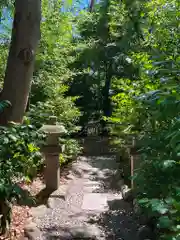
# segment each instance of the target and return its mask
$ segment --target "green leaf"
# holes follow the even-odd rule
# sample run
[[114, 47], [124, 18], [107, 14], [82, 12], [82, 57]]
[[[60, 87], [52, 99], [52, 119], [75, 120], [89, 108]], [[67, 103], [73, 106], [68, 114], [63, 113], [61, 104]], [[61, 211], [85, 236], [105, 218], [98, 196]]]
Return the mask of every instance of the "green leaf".
[[32, 181], [29, 176], [25, 176], [24, 179], [26, 183], [31, 183]]
[[167, 207], [161, 200], [157, 199], [153, 199], [150, 201], [151, 205], [152, 211], [160, 213], [160, 214], [164, 214], [168, 212], [168, 208]]
[[7, 144], [9, 143], [9, 140], [6, 136], [3, 140], [4, 143]]
[[11, 134], [8, 136], [11, 140], [16, 141], [18, 140], [16, 136], [15, 138], [15, 136]]
[[168, 216], [161, 216], [158, 221], [158, 227], [162, 229], [167, 229], [171, 227], [173, 223], [172, 220], [170, 220]]
[[11, 106], [11, 105], [10, 101], [6, 100], [2, 100], [4, 101], [0, 101], [0, 112], [1, 114], [4, 110], [6, 108], [10, 106]]
[[177, 187], [175, 188], [177, 196], [179, 196], [180, 198], [180, 187]]
[[150, 202], [151, 201], [147, 198], [143, 198], [139, 200], [138, 199], [138, 203], [141, 204], [146, 204]]
[[172, 160], [165, 160], [163, 163], [163, 168], [165, 169], [170, 168], [176, 164], [176, 161]]

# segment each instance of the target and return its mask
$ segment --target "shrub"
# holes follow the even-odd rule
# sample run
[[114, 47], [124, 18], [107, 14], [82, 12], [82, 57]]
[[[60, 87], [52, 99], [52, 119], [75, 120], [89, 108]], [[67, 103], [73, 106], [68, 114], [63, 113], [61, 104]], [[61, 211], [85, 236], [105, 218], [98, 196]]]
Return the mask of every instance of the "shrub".
[[37, 146], [39, 142], [43, 140], [44, 136], [44, 134], [37, 132], [36, 128], [31, 125], [26, 124], [20, 125], [16, 125], [12, 125], [7, 127], [0, 127], [0, 160], [6, 162], [6, 159], [7, 160], [14, 164], [13, 167], [14, 168], [16, 167], [16, 163], [18, 163], [17, 167], [17, 171], [23, 175], [21, 176], [32, 176], [36, 175], [36, 172], [33, 172], [38, 170], [42, 163], [42, 157], [39, 150], [41, 150]]
[[6, 229], [8, 225], [11, 221], [11, 204], [15, 201], [23, 200], [24, 201], [29, 200], [26, 193], [16, 184], [19, 180], [24, 178], [29, 180], [36, 176], [37, 172], [40, 168], [42, 164], [42, 157], [37, 146], [38, 141], [43, 141], [45, 135], [37, 132], [35, 128], [31, 125], [25, 124], [21, 125], [17, 125], [12, 123], [7, 127], [0, 127], [0, 210], [1, 216], [1, 227], [2, 233], [5, 233]]
[[72, 139], [61, 139], [60, 141], [62, 146], [63, 144], [65, 147], [65, 151], [61, 154], [60, 155], [60, 165], [63, 165], [68, 162], [76, 158], [81, 152], [82, 148], [80, 147], [78, 142], [76, 141], [78, 140]]
[[[180, 124], [179, 120], [180, 112], [179, 98], [180, 90], [178, 81], [180, 64], [179, 57], [179, 31], [177, 22], [178, 10], [178, 3], [176, 0], [168, 1], [165, 0], [161, 1], [152, 1], [148, 2], [144, 1], [145, 5], [140, 5], [142, 10], [141, 15], [144, 18], [137, 21], [142, 24], [141, 26], [144, 40], [140, 43], [141, 48], [137, 51], [130, 49], [129, 53], [132, 63], [139, 67], [139, 75], [136, 80], [130, 81], [126, 79], [120, 80], [119, 89], [122, 91], [113, 96], [114, 105], [114, 111], [111, 121], [122, 124], [119, 128], [114, 125], [113, 131], [121, 138], [123, 136], [122, 132], [128, 134], [135, 133], [139, 139], [138, 144], [141, 148], [139, 153], [142, 161], [140, 168], [137, 170], [135, 178], [139, 202], [145, 212], [149, 216], [154, 216], [156, 219], [156, 224], [159, 234], [159, 239], [174, 240], [179, 239], [180, 235], [179, 227], [180, 225], [180, 179], [179, 181], [180, 163], [179, 155], [180, 148], [179, 144], [180, 134]], [[130, 127], [122, 126], [128, 124]]]

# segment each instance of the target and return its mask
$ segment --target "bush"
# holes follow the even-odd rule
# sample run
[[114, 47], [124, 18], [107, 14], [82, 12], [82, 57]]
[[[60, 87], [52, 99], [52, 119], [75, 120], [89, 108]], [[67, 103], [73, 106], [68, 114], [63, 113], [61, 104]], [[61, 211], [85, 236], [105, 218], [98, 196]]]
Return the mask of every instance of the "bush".
[[178, 102], [179, 92], [179, 87], [174, 85], [173, 90], [177, 89], [174, 93], [161, 90], [155, 93], [145, 101], [142, 107], [146, 107], [146, 113], [148, 117], [146, 119], [142, 124], [142, 135], [139, 142], [142, 146], [140, 150], [142, 163], [138, 171], [135, 180], [137, 184], [137, 189], [139, 202], [145, 211], [147, 215], [155, 216], [157, 220], [157, 227], [159, 230], [161, 239], [178, 239], [180, 232], [178, 227], [180, 223], [179, 215], [180, 217], [180, 183], [179, 174], [180, 170], [179, 157], [179, 125], [179, 117], [180, 107]]
[[139, 75], [136, 80], [130, 81], [124, 78], [119, 80], [120, 83], [118, 87], [121, 91], [116, 94], [112, 99], [114, 103], [113, 117], [109, 119], [115, 123], [121, 123], [120, 128], [114, 124], [113, 130], [119, 138], [124, 137], [122, 133], [129, 134], [135, 133], [139, 140], [137, 145], [141, 146], [139, 154], [141, 158], [141, 165], [137, 172], [134, 180], [136, 184], [139, 203], [147, 215], [151, 217], [154, 216], [156, 220], [156, 224], [159, 234], [159, 239], [172, 240], [177, 240], [180, 236], [179, 225], [180, 227], [180, 181], [179, 177], [180, 167], [180, 147], [179, 143], [180, 135], [180, 123], [179, 119], [180, 113], [180, 107], [179, 100], [180, 90], [178, 81], [180, 64], [179, 53], [179, 31], [177, 22], [178, 10], [177, 6], [178, 4], [177, 0], [167, 1], [155, 1], [145, 2], [145, 6], [141, 5], [141, 15], [143, 18], [138, 19], [138, 23], [142, 24], [143, 39], [138, 50], [130, 49], [129, 53], [132, 63], [139, 68]]
[[44, 102], [37, 102], [36, 105], [30, 105], [30, 109], [28, 113], [27, 112], [27, 116], [32, 125], [36, 126], [36, 128], [40, 128], [43, 124], [47, 124], [49, 120], [49, 117], [53, 115], [57, 117], [57, 121], [61, 124], [63, 124], [68, 132], [67, 134], [69, 135], [79, 130], [79, 128], [75, 125], [78, 121], [80, 113], [78, 109], [75, 106], [71, 98], [65, 98], [61, 95], [57, 96], [59, 97], [53, 99], [53, 100], [49, 99], [48, 101]]
[[12, 125], [7, 127], [0, 127], [0, 158], [2, 163], [8, 161], [12, 163], [14, 171], [16, 172], [16, 170], [23, 176], [35, 177], [36, 173], [42, 164], [42, 158], [39, 147], [37, 147], [40, 142], [44, 139], [44, 134], [37, 132], [37, 129], [31, 125], [26, 124], [20, 125], [16, 125]]
[[63, 144], [65, 147], [65, 151], [61, 154], [60, 155], [60, 165], [63, 165], [68, 162], [75, 159], [81, 152], [82, 148], [80, 147], [78, 142], [76, 141], [78, 140], [72, 139], [61, 139], [60, 141], [62, 146]]
[[[19, 187], [17, 183], [19, 180], [23, 180], [30, 181], [37, 175], [38, 171], [42, 171], [42, 166], [44, 165], [42, 155], [41, 155], [39, 146], [44, 143], [45, 138], [45, 134], [38, 131], [39, 127], [41, 127], [43, 123], [43, 118], [45, 123], [46, 123], [49, 117], [53, 112], [48, 111], [48, 107], [44, 109], [44, 103], [39, 104], [39, 114], [32, 111], [32, 112], [28, 115], [32, 117], [26, 117], [24, 122], [21, 126], [21, 124], [10, 123], [8, 127], [0, 127], [0, 212], [2, 215], [1, 219], [1, 223], [2, 233], [5, 233], [6, 229], [8, 225], [11, 221], [11, 203], [14, 203], [14, 201], [30, 201], [33, 199], [26, 194], [24, 190]], [[69, 139], [60, 139], [60, 143], [65, 145], [65, 151], [60, 156], [60, 165], [65, 164], [79, 154], [80, 150], [79, 146], [75, 140]], [[71, 124], [65, 126], [69, 127], [69, 133], [72, 131]], [[46, 118], [40, 114], [45, 112], [47, 117]], [[31, 122], [35, 125], [30, 124]]]
[[37, 132], [35, 128], [31, 125], [26, 124], [18, 125], [12, 123], [7, 127], [0, 127], [0, 213], [2, 214], [1, 219], [1, 226], [2, 234], [5, 233], [6, 229], [8, 225], [11, 221], [11, 203], [21, 200], [25, 201], [31, 199], [24, 199], [28, 197], [25, 193], [17, 184], [18, 181], [23, 179], [30, 180], [35, 177], [42, 164], [42, 157], [38, 146], [37, 148], [37, 143], [44, 140], [44, 134]]

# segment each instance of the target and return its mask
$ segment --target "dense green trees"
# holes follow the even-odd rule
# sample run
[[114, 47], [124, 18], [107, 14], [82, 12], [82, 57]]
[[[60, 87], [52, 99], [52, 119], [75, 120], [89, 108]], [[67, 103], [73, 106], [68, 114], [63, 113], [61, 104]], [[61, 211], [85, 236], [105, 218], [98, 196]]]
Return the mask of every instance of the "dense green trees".
[[[39, 155], [39, 150], [33, 137], [29, 138], [28, 146], [34, 143], [35, 147], [32, 152], [26, 148], [25, 154], [21, 148], [28, 134], [34, 136], [34, 131], [47, 121], [50, 115], [56, 115], [59, 121], [66, 126], [69, 136], [78, 130], [78, 125], [85, 126], [89, 120], [101, 120], [104, 127], [111, 123], [110, 132], [115, 135], [121, 151], [124, 147], [123, 143], [128, 135], [134, 134], [138, 140], [142, 162], [135, 179], [137, 187], [137, 194], [139, 202], [150, 215], [155, 215], [157, 219], [157, 227], [161, 230], [160, 239], [175, 240], [179, 238], [180, 191], [179, 170], [179, 97], [180, 93], [179, 84], [179, 73], [180, 64], [179, 51], [180, 47], [179, 24], [180, 5], [178, 0], [128, 1], [130, 0], [115, 1], [102, 1], [98, 3], [91, 1], [89, 7], [75, 15], [73, 11], [59, 11], [62, 7], [61, 1], [55, 1], [50, 4], [48, 0], [42, 0], [42, 6], [41, 41], [38, 49], [30, 97], [30, 105], [27, 111], [24, 123], [24, 129], [20, 127], [3, 128], [0, 144], [4, 146], [0, 152], [1, 159], [5, 159], [7, 154], [7, 141], [12, 141], [16, 144], [17, 136], [21, 135], [22, 141], [18, 147], [22, 159], [28, 158], [32, 160], [32, 165]], [[2, 84], [9, 45], [7, 41], [0, 41], [1, 52], [0, 61], [0, 79]], [[67, 139], [66, 153], [60, 158], [62, 162], [70, 156], [78, 154], [79, 149], [77, 143], [71, 139]], [[10, 158], [14, 159], [13, 154], [17, 155], [13, 146]], [[16, 132], [16, 136], [12, 140], [12, 135]], [[33, 125], [32, 132], [28, 129]]]
[[[128, 15], [130, 10], [126, 10], [130, 7], [122, 3], [120, 7], [118, 2], [114, 1], [107, 1], [107, 4], [97, 4], [96, 7], [92, 13], [86, 12], [83, 13], [78, 16], [76, 24], [79, 38], [75, 40], [75, 50], [76, 57], [73, 64], [70, 65], [70, 67], [76, 75], [74, 76], [70, 86], [70, 95], [78, 95], [80, 96], [76, 103], [81, 109], [83, 111], [82, 122], [86, 122], [91, 119], [102, 119], [103, 116], [110, 117], [112, 112], [112, 106], [110, 96], [114, 92], [118, 92], [119, 87], [115, 87], [118, 80], [123, 77], [134, 80], [138, 74], [138, 68], [132, 65], [128, 56], [129, 51], [133, 48], [137, 48], [142, 34], [136, 30], [138, 24], [134, 24], [136, 20], [132, 13], [131, 19]], [[131, 10], [136, 8], [135, 6], [131, 6]]]
[[178, 82], [179, 76], [179, 48], [180, 44], [179, 39], [179, 30], [178, 16], [180, 7], [178, 1], [151, 1], [144, 4], [143, 8], [138, 20], [139, 21], [143, 38], [139, 44], [139, 48], [130, 48], [129, 55], [134, 66], [138, 66], [139, 74], [135, 81], [126, 80], [122, 77], [117, 86], [125, 91], [117, 94], [111, 98], [115, 104], [114, 111], [110, 120], [116, 123], [128, 123], [129, 126], [116, 126], [111, 130], [122, 137], [122, 133], [127, 134], [134, 134], [139, 138], [140, 152], [142, 163], [137, 173], [135, 180], [138, 187], [138, 195], [140, 202], [148, 213], [157, 217], [157, 227], [161, 230], [160, 239], [178, 239], [180, 234], [178, 229], [179, 221], [179, 188], [180, 184], [178, 175], [179, 173], [179, 116], [179, 86]]
[[179, 171], [179, 77], [179, 49], [180, 45], [179, 30], [179, 2], [175, 0], [165, 1], [123, 1], [119, 2], [113, 1], [107, 1], [96, 5], [92, 13], [86, 12], [78, 17], [77, 26], [79, 37], [75, 42], [75, 51], [76, 57], [74, 63], [70, 66], [76, 74], [71, 82], [70, 94], [79, 95], [77, 103], [83, 111], [82, 121], [86, 122], [92, 118], [100, 119], [104, 118], [111, 123], [111, 132], [115, 133], [122, 149], [123, 142], [129, 134], [134, 134], [139, 140], [142, 163], [135, 180], [138, 187], [137, 191], [140, 202], [149, 214], [157, 216], [157, 226], [160, 230], [162, 239], [178, 239], [179, 235], [179, 189], [180, 184], [178, 175]]
[[[42, 14], [41, 33], [42, 37], [38, 48], [30, 97], [30, 103], [28, 109], [24, 115], [22, 124], [9, 123], [7, 127], [0, 127], [0, 205], [0, 213], [2, 214], [1, 229], [3, 235], [11, 219], [11, 203], [17, 202], [23, 199], [26, 201], [24, 193], [17, 184], [18, 181], [26, 180], [31, 181], [42, 168], [44, 164], [43, 157], [40, 152], [39, 144], [42, 144], [45, 136], [39, 133], [38, 130], [42, 125], [47, 123], [51, 115], [56, 115], [59, 122], [63, 123], [67, 130], [67, 134], [66, 139], [60, 139], [65, 145], [65, 152], [59, 156], [60, 164], [63, 164], [76, 156], [79, 152], [80, 148], [76, 140], [70, 138], [71, 134], [79, 129], [77, 125], [76, 127], [80, 113], [74, 102], [75, 98], [71, 97], [64, 97], [68, 88], [66, 81], [71, 75], [71, 71], [67, 68], [67, 64], [72, 61], [66, 52], [70, 52], [72, 37], [72, 27], [71, 14], [67, 14], [59, 11], [62, 5], [58, 3], [49, 6], [49, 1], [42, 0]], [[10, 42], [7, 34], [7, 39], [0, 42], [1, 54], [0, 59], [1, 77], [0, 81], [2, 86], [5, 73], [6, 63]], [[23, 74], [17, 85], [14, 85], [16, 94], [20, 87], [21, 81], [24, 82]], [[18, 99], [23, 101], [19, 93]], [[30, 95], [27, 92], [26, 99]], [[15, 98], [12, 103], [17, 102]], [[11, 121], [16, 119], [7, 119]], [[12, 94], [10, 90], [8, 94]]]

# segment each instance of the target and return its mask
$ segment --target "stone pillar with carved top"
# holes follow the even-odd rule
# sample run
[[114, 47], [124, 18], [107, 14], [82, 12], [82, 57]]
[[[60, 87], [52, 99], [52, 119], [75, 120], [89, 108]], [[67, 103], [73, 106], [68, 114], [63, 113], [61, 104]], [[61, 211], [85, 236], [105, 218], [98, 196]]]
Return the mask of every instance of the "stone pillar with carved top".
[[59, 186], [60, 182], [60, 170], [59, 155], [62, 151], [64, 146], [60, 146], [59, 141], [59, 137], [63, 135], [67, 132], [63, 125], [57, 124], [57, 119], [55, 116], [51, 116], [49, 120], [49, 124], [47, 125], [43, 125], [40, 131], [44, 132], [47, 136], [47, 139], [45, 144], [41, 149], [44, 154], [45, 158], [45, 174], [44, 179], [45, 177], [46, 188], [52, 190], [57, 190]]

